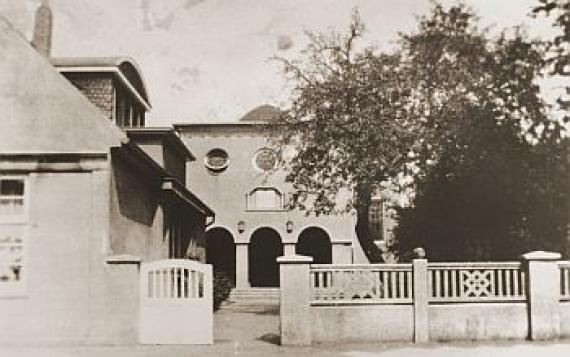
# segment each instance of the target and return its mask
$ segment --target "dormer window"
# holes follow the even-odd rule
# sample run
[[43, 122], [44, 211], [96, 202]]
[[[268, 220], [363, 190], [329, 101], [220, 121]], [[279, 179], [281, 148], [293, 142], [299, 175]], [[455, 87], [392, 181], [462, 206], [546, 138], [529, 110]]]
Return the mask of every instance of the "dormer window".
[[115, 121], [118, 126], [126, 128], [131, 127], [145, 127], [145, 112], [135, 100], [132, 100], [128, 91], [117, 88], [116, 91], [116, 102], [115, 106], [116, 110], [115, 117]]
[[53, 65], [94, 104], [111, 120], [115, 122], [117, 126], [124, 128], [145, 126], [145, 113], [151, 108], [146, 88], [139, 68], [133, 60], [125, 57], [106, 57], [96, 58], [50, 58]]
[[280, 191], [275, 188], [269, 187], [262, 187], [253, 189], [247, 196], [247, 210], [283, 210], [283, 195]]

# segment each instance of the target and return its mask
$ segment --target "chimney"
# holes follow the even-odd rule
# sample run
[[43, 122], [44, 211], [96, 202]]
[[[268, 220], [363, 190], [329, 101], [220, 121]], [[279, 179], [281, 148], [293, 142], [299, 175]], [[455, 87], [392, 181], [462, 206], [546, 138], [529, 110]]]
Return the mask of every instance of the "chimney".
[[49, 6], [48, 0], [42, 0], [40, 7], [36, 10], [34, 21], [34, 29], [32, 42], [32, 46], [41, 54], [46, 57], [50, 56], [52, 41], [53, 19], [52, 11]]

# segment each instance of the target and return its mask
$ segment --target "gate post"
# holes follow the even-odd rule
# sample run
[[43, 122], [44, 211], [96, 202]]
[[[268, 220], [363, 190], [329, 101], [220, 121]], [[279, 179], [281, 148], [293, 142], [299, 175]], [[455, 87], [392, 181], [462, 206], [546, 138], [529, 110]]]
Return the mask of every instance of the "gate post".
[[314, 260], [310, 257], [299, 255], [290, 255], [277, 258], [277, 261], [280, 265], [280, 290], [281, 294], [280, 303], [280, 323], [281, 345], [297, 346], [310, 345], [312, 341], [312, 321], [310, 307], [311, 296], [310, 277], [310, 263]]
[[560, 273], [557, 262], [561, 257], [561, 253], [539, 251], [535, 251], [521, 255], [526, 264], [526, 294], [528, 310], [529, 326], [529, 338], [532, 340], [550, 340], [558, 338], [560, 334], [560, 313], [559, 309], [560, 291]]
[[414, 318], [414, 342], [418, 343], [429, 342], [429, 291], [428, 280], [427, 259], [413, 259], [413, 296]]

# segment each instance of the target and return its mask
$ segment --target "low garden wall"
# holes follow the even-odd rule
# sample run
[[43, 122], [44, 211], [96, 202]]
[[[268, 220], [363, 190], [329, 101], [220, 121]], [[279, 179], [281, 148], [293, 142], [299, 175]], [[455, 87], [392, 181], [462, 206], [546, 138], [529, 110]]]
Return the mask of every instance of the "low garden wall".
[[569, 339], [570, 337], [570, 299], [569, 297], [568, 301], [561, 302], [560, 307], [560, 337], [563, 338]]
[[361, 306], [315, 306], [311, 308], [312, 326], [312, 341], [317, 342], [364, 342], [387, 341], [412, 341], [414, 333], [413, 318], [413, 307], [409, 305], [376, 305], [372, 307], [363, 305]]
[[545, 340], [570, 337], [570, 262], [560, 262], [558, 253], [534, 252], [525, 255], [521, 262], [461, 263], [430, 263], [421, 258], [407, 264], [335, 265], [311, 264], [311, 257], [287, 256], [278, 258], [281, 268], [281, 342], [285, 345], [306, 345], [316, 342], [446, 341], [461, 340], [503, 340], [520, 339]]
[[429, 340], [440, 341], [469, 340], [488, 340], [499, 339], [503, 340], [524, 339], [528, 336], [528, 321], [526, 305], [522, 303], [479, 303], [455, 304], [445, 304], [429, 305]]

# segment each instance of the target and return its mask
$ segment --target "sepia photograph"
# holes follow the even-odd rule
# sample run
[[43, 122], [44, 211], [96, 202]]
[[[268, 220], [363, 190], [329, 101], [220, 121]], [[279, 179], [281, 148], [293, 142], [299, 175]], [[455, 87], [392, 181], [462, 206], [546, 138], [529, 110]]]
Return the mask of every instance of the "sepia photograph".
[[570, 0], [0, 0], [0, 357], [338, 356], [349, 357], [570, 356]]

